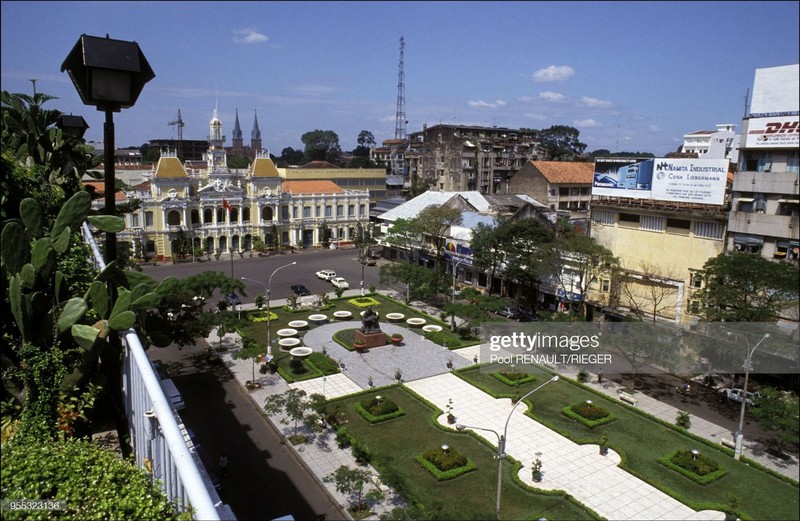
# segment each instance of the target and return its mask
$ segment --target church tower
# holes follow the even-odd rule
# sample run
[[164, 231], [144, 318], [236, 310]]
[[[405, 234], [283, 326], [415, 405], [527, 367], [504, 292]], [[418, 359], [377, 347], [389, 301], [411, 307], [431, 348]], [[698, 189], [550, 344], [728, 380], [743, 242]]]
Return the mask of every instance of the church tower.
[[257, 111], [254, 118], [254, 124], [253, 129], [251, 133], [251, 149], [257, 152], [262, 149], [262, 142], [261, 133], [259, 129], [257, 117]]
[[210, 122], [209, 147], [207, 155], [207, 163], [209, 172], [213, 172], [219, 170], [227, 168], [227, 164], [226, 153], [223, 146], [226, 137], [222, 135], [222, 123], [218, 116], [218, 110], [215, 108]]
[[236, 112], [234, 128], [232, 134], [232, 150], [236, 151], [240, 151], [244, 148], [243, 141], [243, 134], [241, 130], [239, 120], [238, 113], [238, 109], [236, 109]]

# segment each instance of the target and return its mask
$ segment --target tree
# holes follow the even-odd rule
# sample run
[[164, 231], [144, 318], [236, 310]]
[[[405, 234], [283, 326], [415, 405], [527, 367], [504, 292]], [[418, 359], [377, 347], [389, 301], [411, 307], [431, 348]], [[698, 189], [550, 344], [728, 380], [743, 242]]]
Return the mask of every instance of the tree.
[[797, 393], [785, 393], [773, 387], [767, 387], [760, 389], [760, 393], [754, 400], [753, 407], [748, 410], [760, 427], [767, 431], [774, 432], [776, 436], [769, 438], [777, 451], [782, 452], [787, 444], [797, 443], [797, 436], [800, 431], [800, 424], [798, 419], [800, 414], [800, 406]]
[[590, 285], [597, 281], [602, 274], [615, 279], [619, 268], [619, 261], [609, 249], [597, 243], [595, 239], [588, 236], [571, 233], [566, 233], [552, 242], [544, 258], [550, 276], [571, 305], [570, 313], [574, 313], [581, 318], [586, 318], [586, 298]]
[[537, 138], [540, 146], [550, 160], [570, 160], [583, 153], [587, 145], [579, 141], [579, 131], [572, 127], [561, 125], [554, 125], [547, 129], [542, 130], [537, 133]]
[[[470, 244], [470, 248], [473, 254], [472, 259], [473, 267], [482, 272], [490, 272], [489, 281], [495, 279], [495, 274], [501, 267], [505, 253], [502, 248], [499, 234], [497, 229], [500, 223], [496, 222], [494, 227], [483, 223], [478, 223], [472, 232]], [[489, 293], [491, 296], [493, 289], [493, 284], [489, 283]]]
[[374, 136], [372, 133], [366, 130], [362, 130], [359, 134], [357, 141], [359, 147], [368, 148], [375, 145], [376, 143]]
[[706, 285], [700, 292], [700, 315], [708, 322], [726, 321], [731, 322], [773, 322], [779, 319], [782, 313], [797, 309], [800, 298], [800, 288], [797, 282], [800, 277], [800, 267], [789, 263], [769, 261], [758, 254], [742, 252], [734, 252], [721, 254], [708, 260], [703, 267], [706, 279]]
[[305, 144], [304, 155], [304, 161], [308, 162], [321, 160], [330, 162], [338, 165], [341, 152], [338, 135], [334, 132], [329, 130], [315, 130], [304, 133], [300, 140]]
[[282, 150], [281, 155], [278, 159], [284, 166], [293, 165], [299, 165], [304, 159], [304, 153], [300, 150], [296, 150], [291, 147], [287, 147]]
[[527, 218], [514, 221], [509, 221], [502, 224], [497, 228], [497, 239], [502, 256], [503, 275], [505, 279], [535, 290], [534, 293], [538, 292], [538, 286], [543, 277], [549, 273], [547, 261], [551, 252], [548, 248], [554, 241], [554, 232], [535, 218]]
[[227, 167], [234, 169], [247, 169], [250, 165], [250, 161], [247, 157], [239, 155], [230, 155], [227, 160]]
[[443, 279], [434, 271], [415, 264], [397, 263], [391, 263], [380, 266], [379, 275], [381, 284], [393, 284], [398, 282], [407, 285], [406, 300], [407, 304], [410, 300], [425, 300], [447, 289], [447, 285], [443, 283]]
[[447, 232], [451, 226], [460, 224], [462, 220], [461, 210], [442, 205], [431, 205], [419, 212], [416, 217], [412, 218], [410, 223], [411, 231], [425, 243], [430, 244], [436, 255], [441, 257], [444, 247]]
[[[369, 470], [362, 468], [354, 468], [342, 465], [335, 471], [324, 478], [324, 482], [334, 484], [338, 492], [349, 495], [351, 504], [350, 510], [354, 512], [365, 510], [367, 506], [363, 498], [363, 489], [366, 483], [370, 482], [371, 475]], [[375, 489], [367, 494], [367, 498], [374, 500], [380, 499], [383, 495], [379, 490]]]
[[187, 235], [183, 229], [180, 229], [177, 233], [174, 243], [173, 254], [176, 258], [185, 258], [193, 253], [193, 247], [191, 238]]
[[300, 423], [313, 432], [318, 432], [321, 428], [321, 417], [315, 409], [320, 401], [314, 396], [307, 398], [304, 389], [290, 389], [281, 394], [271, 395], [266, 399], [264, 409], [267, 414], [286, 414], [285, 418], [280, 419], [281, 423], [287, 425], [293, 421], [293, 434], [290, 439], [294, 441], [299, 441], [304, 440], [304, 437], [298, 435], [298, 428]]
[[252, 378], [250, 382], [251, 384], [255, 384], [255, 366], [265, 352], [265, 348], [255, 340], [246, 336], [242, 336], [242, 348], [238, 350], [234, 353], [233, 358], [238, 359], [250, 359], [252, 363]]
[[674, 313], [670, 315], [667, 310], [675, 310], [675, 299], [678, 293], [678, 285], [681, 279], [677, 269], [662, 268], [654, 264], [642, 261], [636, 273], [629, 271], [620, 276], [620, 291], [625, 300], [626, 305], [632, 313], [642, 320], [647, 315], [654, 323], [660, 316], [664, 317], [675, 318]]

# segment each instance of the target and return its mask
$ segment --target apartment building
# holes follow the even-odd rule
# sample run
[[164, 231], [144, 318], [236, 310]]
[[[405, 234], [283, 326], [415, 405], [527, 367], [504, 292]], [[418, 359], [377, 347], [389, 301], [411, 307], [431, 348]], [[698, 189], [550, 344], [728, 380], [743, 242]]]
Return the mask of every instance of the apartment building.
[[694, 154], [695, 157], [709, 159], [727, 159], [736, 164], [738, 161], [738, 152], [740, 136], [736, 132], [736, 125], [732, 124], [717, 124], [715, 130], [702, 130], [689, 133], [684, 135], [684, 142], [680, 153], [687, 154]]
[[728, 221], [727, 250], [759, 253], [766, 258], [796, 263], [800, 262], [800, 199], [798, 188], [800, 180], [800, 118], [798, 108], [800, 97], [798, 85], [800, 74], [799, 65], [794, 65], [756, 69], [749, 112], [742, 121], [742, 141], [739, 153], [738, 171], [733, 181], [731, 210]]
[[[409, 143], [421, 143], [421, 159], [417, 164], [417, 175], [430, 182], [433, 190], [458, 192], [463, 191], [477, 191], [485, 194], [510, 193], [507, 183], [513, 174], [529, 161], [538, 158], [540, 153], [536, 143], [534, 130], [497, 127], [486, 127], [438, 124], [430, 127], [423, 125], [423, 130], [409, 135]], [[408, 156], [413, 159], [417, 156], [412, 153]], [[408, 171], [413, 170], [409, 164]]]

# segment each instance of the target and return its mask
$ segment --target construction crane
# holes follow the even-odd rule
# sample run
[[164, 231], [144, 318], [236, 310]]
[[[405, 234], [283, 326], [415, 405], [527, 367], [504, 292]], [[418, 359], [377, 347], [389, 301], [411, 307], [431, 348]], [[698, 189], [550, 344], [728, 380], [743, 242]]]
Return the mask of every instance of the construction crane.
[[177, 119], [169, 122], [168, 125], [177, 127], [178, 143], [176, 154], [180, 155], [183, 136], [183, 132], [184, 122], [182, 118], [180, 109], [178, 109]]

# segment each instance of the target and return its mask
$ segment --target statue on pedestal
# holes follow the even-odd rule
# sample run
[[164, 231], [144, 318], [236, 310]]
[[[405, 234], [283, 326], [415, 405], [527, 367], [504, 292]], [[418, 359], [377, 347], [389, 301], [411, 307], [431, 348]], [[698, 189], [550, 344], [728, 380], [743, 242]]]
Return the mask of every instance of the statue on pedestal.
[[362, 318], [362, 326], [359, 331], [366, 334], [372, 333], [381, 332], [379, 324], [379, 317], [378, 313], [374, 311], [370, 306], [365, 311]]

